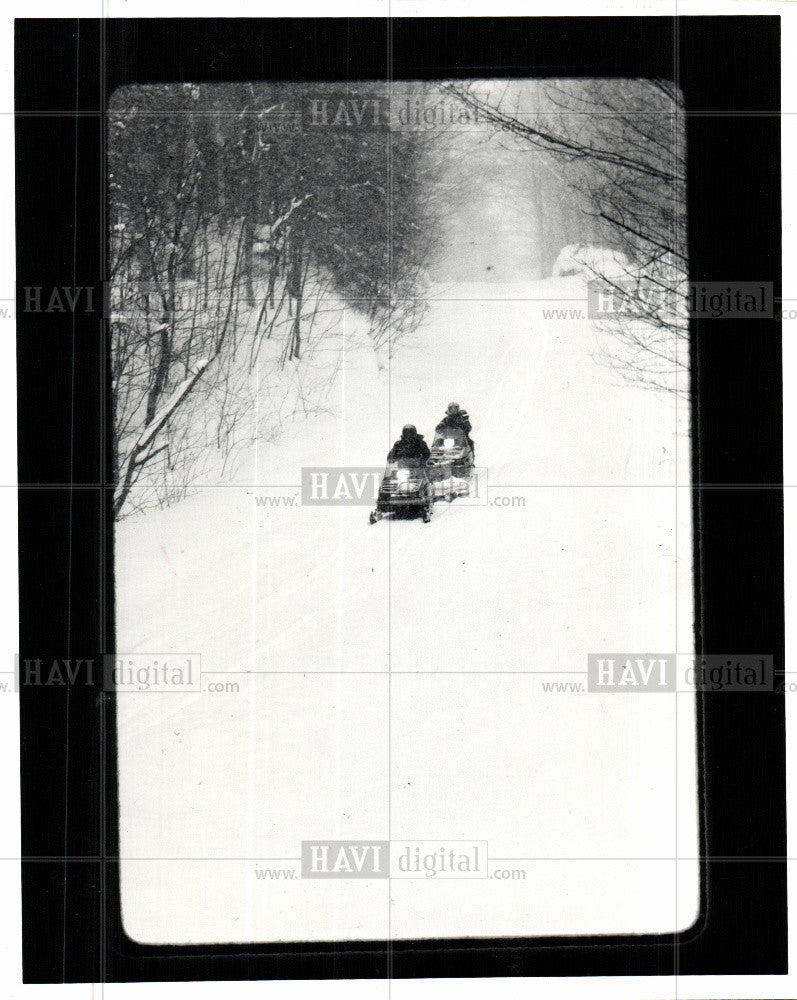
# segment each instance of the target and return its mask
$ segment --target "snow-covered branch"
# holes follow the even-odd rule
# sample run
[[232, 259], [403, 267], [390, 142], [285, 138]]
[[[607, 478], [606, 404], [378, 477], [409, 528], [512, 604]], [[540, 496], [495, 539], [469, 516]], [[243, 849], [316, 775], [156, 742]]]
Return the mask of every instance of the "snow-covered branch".
[[118, 493], [114, 500], [114, 514], [118, 517], [143, 466], [155, 456], [163, 451], [166, 445], [155, 448], [155, 442], [157, 435], [186, 398], [202, 375], [215, 358], [204, 358], [196, 364], [191, 374], [181, 382], [139, 436], [126, 460], [124, 480]]
[[275, 222], [269, 227], [264, 227], [264, 231], [267, 230], [266, 239], [272, 240], [279, 229], [290, 217], [294, 211], [312, 197], [312, 193], [308, 193], [303, 198], [292, 198], [290, 206], [283, 215], [279, 216]]
[[136, 450], [140, 451], [148, 445], [192, 389], [210, 363], [212, 359], [205, 358], [196, 364], [191, 375], [181, 382], [142, 432], [134, 446]]

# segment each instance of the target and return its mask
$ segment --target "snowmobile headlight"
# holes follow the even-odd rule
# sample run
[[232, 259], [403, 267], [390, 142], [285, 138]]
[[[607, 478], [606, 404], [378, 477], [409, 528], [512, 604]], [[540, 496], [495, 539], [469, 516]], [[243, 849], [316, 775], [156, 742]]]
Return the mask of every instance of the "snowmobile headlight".
[[397, 469], [396, 477], [399, 482], [407, 482], [409, 478], [410, 473], [410, 469]]
[[452, 449], [455, 445], [455, 440], [452, 438], [445, 438], [444, 441], [444, 447], [447, 449]]

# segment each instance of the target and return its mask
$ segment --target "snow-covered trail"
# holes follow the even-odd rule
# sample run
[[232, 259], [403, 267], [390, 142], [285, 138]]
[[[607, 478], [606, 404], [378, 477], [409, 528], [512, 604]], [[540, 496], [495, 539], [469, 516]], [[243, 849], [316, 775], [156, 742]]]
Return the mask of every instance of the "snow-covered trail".
[[[448, 635], [457, 635], [457, 669], [479, 669], [540, 651], [540, 624], [566, 592], [577, 605], [580, 593], [595, 607], [573, 639], [575, 649], [595, 646], [594, 617], [601, 615], [606, 642], [636, 640], [627, 620], [613, 613], [618, 593], [594, 588], [592, 567], [611, 562], [615, 585], [636, 605], [638, 578], [651, 558], [644, 533], [622, 531], [622, 522], [648, 517], [652, 527], [672, 517], [672, 495], [657, 488], [675, 482], [674, 410], [670, 399], [611, 384], [611, 374], [594, 363], [597, 337], [584, 321], [543, 320], [539, 304], [522, 298], [481, 300], [473, 287], [469, 299], [438, 301], [424, 339], [391, 363], [381, 412], [371, 412], [373, 400], [357, 398], [358, 383], [341, 388], [341, 406], [361, 416], [361, 429], [349, 418], [345, 442], [334, 418], [305, 422], [293, 439], [252, 458], [250, 483], [208, 487], [177, 507], [124, 523], [119, 531], [119, 648], [131, 652], [159, 649], [197, 650], [218, 669], [387, 670], [389, 630], [392, 668], [410, 670], [413, 657], [436, 660]], [[450, 398], [460, 399], [473, 415], [478, 462], [488, 467], [484, 505], [436, 504], [433, 522], [388, 522], [369, 527], [366, 507], [300, 507], [298, 493], [302, 465], [378, 464], [403, 423], [412, 420], [429, 436]], [[295, 505], [256, 507], [255, 496], [294, 499]], [[673, 538], [661, 536], [663, 566], [670, 573]], [[556, 629], [544, 629], [560, 657], [568, 654]], [[541, 588], [531, 609], [525, 587], [536, 580]], [[438, 615], [444, 601], [449, 629], [441, 630]], [[361, 438], [370, 439], [370, 458], [366, 459]], [[553, 283], [573, 293], [572, 280]], [[517, 643], [538, 636], [532, 648]]]
[[[487, 839], [495, 857], [667, 857], [693, 850], [694, 808], [682, 808], [678, 830], [671, 817], [677, 739], [690, 761], [691, 704], [675, 720], [668, 700], [542, 693], [541, 681], [584, 672], [589, 651], [685, 651], [691, 636], [690, 492], [670, 488], [688, 481], [688, 437], [677, 433], [673, 398], [627, 386], [597, 360], [600, 336], [585, 318], [546, 319], [541, 310], [577, 304], [585, 289], [577, 278], [553, 281], [440, 289], [427, 324], [381, 376], [356, 344], [345, 356], [332, 415], [297, 424], [281, 442], [257, 448], [238, 483], [209, 486], [174, 508], [125, 520], [116, 532], [117, 648], [120, 653], [201, 654], [203, 676], [235, 678], [238, 693], [124, 694], [119, 700], [122, 848], [125, 856], [207, 858], [295, 857], [300, 840], [316, 836]], [[128, 932], [147, 940], [237, 940], [384, 936], [387, 900], [377, 883], [252, 884], [251, 865], [219, 861], [212, 878], [199, 862], [152, 862], [123, 865]], [[297, 500], [302, 466], [378, 466], [404, 422], [414, 422], [427, 436], [452, 398], [470, 410], [479, 464], [488, 467], [488, 488], [480, 505], [437, 503], [432, 521], [368, 522], [366, 506], [303, 507]], [[562, 870], [562, 907], [524, 900], [522, 933], [569, 933], [583, 919], [583, 932], [674, 929], [674, 904], [659, 871], [634, 872], [626, 900], [604, 912], [597, 899], [620, 892], [617, 872], [599, 864], [591, 872]], [[517, 933], [517, 887], [494, 888], [480, 899], [466, 897], [467, 883], [452, 882], [422, 903], [412, 882], [395, 886], [395, 935]], [[474, 767], [490, 772], [483, 810], [452, 794], [466, 788]], [[576, 919], [567, 901], [570, 882], [594, 887], [595, 906]], [[181, 900], [181, 885], [201, 871], [208, 884], [200, 905]], [[296, 497], [295, 504], [258, 506], [255, 496]], [[154, 913], [150, 895], [156, 885], [171, 901]], [[645, 892], [667, 896], [651, 915], [645, 908]], [[687, 917], [692, 899], [682, 883], [679, 899]], [[538, 803], [544, 803], [544, 824], [533, 822]]]

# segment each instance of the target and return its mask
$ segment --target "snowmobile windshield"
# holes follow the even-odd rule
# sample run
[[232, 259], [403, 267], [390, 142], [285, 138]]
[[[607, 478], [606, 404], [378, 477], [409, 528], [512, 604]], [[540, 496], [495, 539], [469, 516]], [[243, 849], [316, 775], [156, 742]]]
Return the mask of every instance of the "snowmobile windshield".
[[464, 432], [461, 428], [444, 426], [437, 429], [435, 433], [435, 439], [432, 447], [439, 448], [463, 447], [466, 443], [466, 436]]
[[425, 464], [424, 459], [417, 457], [399, 457], [389, 464], [387, 468], [388, 472], [405, 470], [415, 471], [423, 469]]

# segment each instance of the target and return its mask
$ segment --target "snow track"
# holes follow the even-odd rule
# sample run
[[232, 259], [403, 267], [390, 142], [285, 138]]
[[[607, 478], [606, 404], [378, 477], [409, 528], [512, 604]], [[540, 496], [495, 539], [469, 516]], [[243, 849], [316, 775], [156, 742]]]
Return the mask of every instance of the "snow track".
[[[542, 312], [586, 300], [580, 278], [438, 290], [427, 326], [398, 350], [386, 374], [368, 361], [353, 323], [340, 333], [344, 362], [331, 404], [336, 413], [299, 422], [283, 440], [258, 448], [234, 484], [208, 485], [174, 508], [125, 519], [116, 534], [117, 646], [120, 653], [200, 654], [205, 677], [235, 681], [240, 690], [221, 694], [123, 694], [118, 701], [122, 854], [130, 858], [194, 858], [186, 861], [132, 860], [122, 865], [123, 911], [129, 934], [147, 942], [383, 938], [388, 928], [388, 884], [370, 881], [253, 882], [252, 862], [214, 859], [295, 858], [302, 838], [486, 838], [492, 856], [504, 858], [667, 858], [696, 855], [693, 703], [665, 698], [543, 692], [544, 680], [584, 680], [588, 652], [689, 650], [692, 630], [690, 491], [673, 488], [688, 481], [688, 435], [671, 397], [627, 386], [597, 360], [601, 337], [586, 319], [547, 319]], [[395, 937], [671, 931], [692, 921], [696, 897], [696, 866], [683, 866], [676, 899], [672, 864], [633, 861], [541, 863], [524, 884], [488, 881], [477, 894], [467, 881], [392, 883]], [[433, 518], [368, 525], [368, 506], [256, 506], [255, 495], [298, 496], [302, 466], [378, 466], [404, 423], [411, 421], [428, 437], [451, 399], [470, 410], [478, 462], [490, 467], [485, 504], [435, 502]]]

